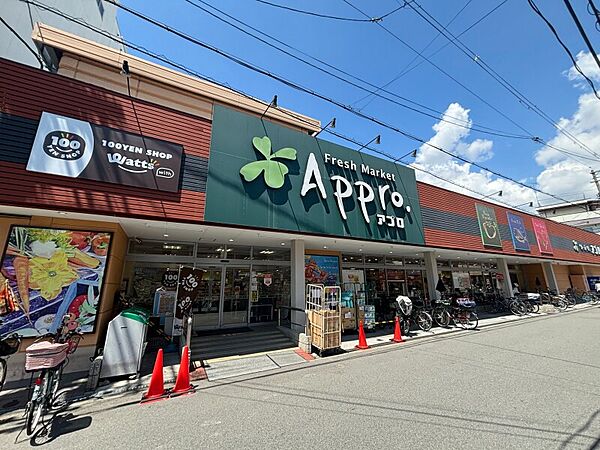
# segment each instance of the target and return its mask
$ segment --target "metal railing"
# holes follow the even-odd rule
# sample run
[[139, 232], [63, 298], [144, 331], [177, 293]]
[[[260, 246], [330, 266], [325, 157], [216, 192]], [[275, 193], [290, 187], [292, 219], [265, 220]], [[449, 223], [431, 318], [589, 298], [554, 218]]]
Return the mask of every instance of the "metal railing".
[[283, 305], [277, 307], [277, 318], [278, 326], [282, 326], [291, 329], [293, 324], [299, 327], [303, 327], [306, 325], [297, 323], [292, 321], [292, 311], [300, 312], [304, 314], [307, 312], [303, 309]]

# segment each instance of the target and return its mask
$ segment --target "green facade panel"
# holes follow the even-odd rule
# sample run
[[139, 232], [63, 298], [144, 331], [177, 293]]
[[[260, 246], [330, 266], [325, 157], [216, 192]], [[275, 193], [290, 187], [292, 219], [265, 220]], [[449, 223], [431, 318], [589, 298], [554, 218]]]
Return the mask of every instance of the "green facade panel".
[[209, 222], [347, 237], [402, 243], [424, 244], [422, 221], [414, 171], [404, 166], [328, 142], [268, 121], [217, 105], [214, 109], [205, 212], [205, 220]]

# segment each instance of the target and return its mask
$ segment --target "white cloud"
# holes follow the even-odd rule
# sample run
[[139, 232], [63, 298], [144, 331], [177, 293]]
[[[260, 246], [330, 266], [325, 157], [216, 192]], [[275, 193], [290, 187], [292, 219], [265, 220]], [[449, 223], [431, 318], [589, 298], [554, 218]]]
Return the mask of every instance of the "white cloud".
[[[491, 196], [488, 201], [500, 201], [517, 206], [535, 199], [532, 191], [507, 180], [493, 176], [489, 172], [481, 170], [468, 163], [463, 163], [424, 143], [420, 148], [413, 166], [416, 170], [417, 178], [422, 181], [472, 196], [476, 196], [470, 189], [484, 195], [488, 195], [502, 190], [502, 197]], [[442, 148], [473, 162], [480, 162], [491, 159], [493, 155], [493, 141], [481, 139], [469, 141], [470, 130], [441, 120], [432, 127], [435, 132], [428, 143]], [[451, 103], [443, 116], [454, 122], [466, 123], [470, 127], [472, 122], [469, 116], [469, 110], [457, 103]], [[417, 169], [424, 169], [442, 178], [453, 182], [465, 187], [465, 189], [423, 172]]]
[[[590, 169], [600, 170], [600, 102], [590, 90], [589, 85], [580, 83], [583, 79], [573, 66], [567, 72], [568, 79], [575, 82], [575, 86], [584, 87], [588, 92], [581, 94], [578, 100], [578, 107], [571, 117], [559, 119], [558, 126], [575, 139], [557, 131], [555, 135], [548, 143], [553, 146], [572, 153], [568, 155], [546, 145], [535, 153], [535, 160], [543, 169], [536, 179], [540, 189], [549, 192], [560, 195], [568, 200], [573, 200], [593, 197], [597, 193], [590, 174]], [[596, 82], [600, 82], [600, 69], [590, 53], [580, 52], [577, 56], [577, 62], [586, 75]], [[581, 141], [592, 153], [586, 150], [574, 140]]]
[[[576, 60], [577, 64], [584, 74], [588, 77], [594, 81], [600, 81], [600, 69], [593, 58], [591, 53], [580, 51], [576, 56]], [[583, 78], [573, 65], [567, 72], [567, 77], [572, 81], [582, 81]]]

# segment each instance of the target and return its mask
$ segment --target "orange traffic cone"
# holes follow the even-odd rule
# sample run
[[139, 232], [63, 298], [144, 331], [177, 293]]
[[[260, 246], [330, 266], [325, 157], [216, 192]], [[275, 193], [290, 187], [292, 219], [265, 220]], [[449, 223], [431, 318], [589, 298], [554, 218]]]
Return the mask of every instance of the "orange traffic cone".
[[397, 316], [395, 319], [395, 326], [393, 339], [391, 341], [396, 343], [400, 343], [404, 341], [403, 340], [401, 334], [401, 329], [399, 319]]
[[195, 390], [194, 386], [190, 383], [189, 360], [189, 351], [188, 346], [184, 346], [180, 366], [177, 377], [175, 386], [171, 392], [170, 391], [170, 396], [175, 396], [184, 394], [189, 393]]
[[148, 391], [142, 396], [141, 403], [146, 402], [154, 400], [158, 400], [166, 397], [167, 394], [164, 388], [163, 369], [163, 350], [159, 348], [157, 355]]
[[368, 344], [367, 343], [365, 334], [363, 326], [363, 321], [359, 321], [359, 341], [358, 345], [354, 348], [359, 349], [366, 349], [370, 348]]

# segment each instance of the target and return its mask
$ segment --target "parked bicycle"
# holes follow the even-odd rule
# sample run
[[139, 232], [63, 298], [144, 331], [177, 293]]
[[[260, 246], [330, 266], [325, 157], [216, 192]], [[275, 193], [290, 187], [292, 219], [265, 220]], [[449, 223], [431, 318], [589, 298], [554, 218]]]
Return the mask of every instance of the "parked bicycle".
[[476, 304], [474, 301], [467, 298], [457, 298], [452, 304], [450, 315], [451, 320], [455, 325], [460, 326], [465, 329], [470, 330], [477, 328], [478, 324], [478, 317], [475, 312]]
[[538, 313], [541, 303], [540, 294], [534, 293], [525, 293], [519, 295], [519, 299], [525, 306], [527, 310], [527, 313]]
[[37, 339], [34, 343], [26, 349], [26, 371], [32, 373], [39, 372], [33, 384], [33, 391], [26, 407], [26, 427], [27, 435], [33, 435], [40, 421], [48, 410], [52, 408], [56, 399], [60, 382], [64, 368], [68, 363], [68, 356], [76, 351], [79, 343], [83, 336], [77, 329], [77, 324], [71, 315], [66, 315], [63, 319], [62, 324], [57, 333], [50, 333]]
[[525, 315], [528, 310], [526, 304], [519, 299], [513, 297], [505, 298], [501, 296], [495, 297], [494, 310], [493, 312], [499, 313], [502, 312], [510, 312], [515, 315], [520, 316]]
[[435, 324], [441, 327], [448, 327], [450, 323], [451, 317], [451, 300], [443, 296], [442, 299], [435, 301], [431, 313], [432, 318]]
[[416, 306], [415, 306], [410, 298], [405, 296], [398, 296], [396, 299], [397, 307], [397, 311], [402, 331], [407, 334], [409, 333], [413, 323], [415, 323], [422, 331], [428, 331], [431, 329], [433, 322], [431, 315], [427, 312], [422, 303]]
[[[21, 342], [21, 337], [16, 333], [14, 333], [1, 338], [0, 339], [0, 392], [4, 385], [6, 379], [7, 373], [7, 363], [6, 359], [11, 355], [17, 352], [20, 346]], [[0, 326], [2, 323], [0, 320]]]
[[558, 295], [552, 291], [548, 291], [544, 292], [541, 292], [541, 297], [542, 304], [550, 304], [552, 305], [561, 312], [566, 310], [568, 306], [564, 296]]

